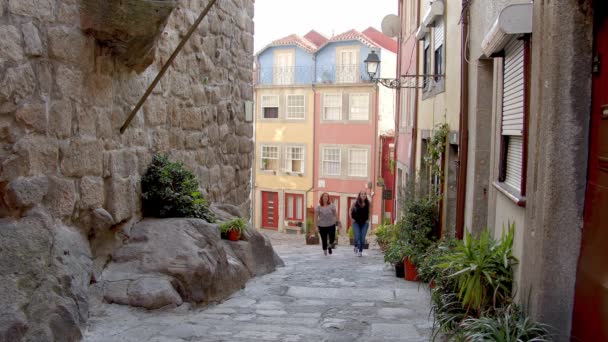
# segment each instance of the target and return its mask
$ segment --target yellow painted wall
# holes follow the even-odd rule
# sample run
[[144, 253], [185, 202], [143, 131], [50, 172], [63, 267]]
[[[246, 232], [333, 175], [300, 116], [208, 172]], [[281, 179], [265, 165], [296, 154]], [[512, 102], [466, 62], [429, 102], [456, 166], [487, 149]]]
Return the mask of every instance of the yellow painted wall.
[[[253, 165], [255, 172], [254, 222], [257, 228], [261, 226], [261, 191], [268, 191], [277, 190], [280, 199], [279, 230], [282, 230], [284, 210], [284, 190], [290, 193], [305, 194], [312, 186], [313, 179], [312, 175], [314, 150], [313, 140], [314, 108], [314, 94], [311, 86], [285, 86], [280, 88], [276, 87], [258, 87], [255, 91], [255, 159]], [[261, 169], [261, 147], [265, 144], [276, 144], [281, 146], [281, 158], [285, 157], [283, 147], [290, 144], [305, 146], [305, 163], [303, 175], [291, 175], [278, 170], [276, 174]], [[306, 96], [305, 105], [305, 120], [285, 120], [287, 94], [302, 94]], [[263, 119], [262, 114], [262, 95], [280, 95], [279, 119]], [[312, 196], [310, 192], [305, 198], [306, 207], [312, 203]]]

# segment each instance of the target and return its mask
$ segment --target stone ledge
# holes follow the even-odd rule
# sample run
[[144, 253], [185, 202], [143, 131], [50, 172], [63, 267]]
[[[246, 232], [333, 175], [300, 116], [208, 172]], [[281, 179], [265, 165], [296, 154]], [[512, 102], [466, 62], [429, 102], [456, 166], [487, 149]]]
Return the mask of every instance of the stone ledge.
[[174, 0], [158, 0], [154, 1], [142, 0], [81, 0], [81, 27], [84, 32], [96, 38], [99, 43], [110, 48], [116, 57], [126, 65], [140, 72], [144, 70], [153, 62], [155, 53], [154, 47], [156, 42], [167, 22], [169, 16], [178, 3]]

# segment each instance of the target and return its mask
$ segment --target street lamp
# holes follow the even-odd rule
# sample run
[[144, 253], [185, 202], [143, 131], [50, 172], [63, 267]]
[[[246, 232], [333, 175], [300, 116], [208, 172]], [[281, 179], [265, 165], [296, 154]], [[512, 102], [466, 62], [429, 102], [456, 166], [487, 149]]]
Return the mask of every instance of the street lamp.
[[[401, 75], [401, 77], [396, 79], [390, 78], [382, 78], [376, 77], [380, 64], [380, 58], [373, 49], [364, 62], [366, 66], [366, 70], [372, 82], [379, 83], [388, 88], [394, 89], [409, 88], [424, 88], [425, 84], [424, 80], [421, 85], [418, 84], [418, 77], [422, 77], [423, 79], [427, 79], [430, 77], [435, 77], [438, 79], [443, 77], [443, 75]], [[411, 84], [413, 82], [408, 82], [412, 78], [417, 80]], [[402, 83], [402, 79], [405, 79], [403, 85]]]

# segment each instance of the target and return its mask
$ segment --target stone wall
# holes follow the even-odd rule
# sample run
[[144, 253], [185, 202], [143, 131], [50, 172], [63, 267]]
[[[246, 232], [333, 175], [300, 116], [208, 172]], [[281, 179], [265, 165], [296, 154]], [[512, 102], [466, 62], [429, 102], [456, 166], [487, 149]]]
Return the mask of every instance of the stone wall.
[[[124, 134], [118, 129], [207, 2], [199, 0], [179, 0], [166, 22], [150, 24], [159, 26], [152, 63], [144, 70], [123, 64], [130, 58], [117, 56], [110, 46], [84, 33], [81, 9], [88, 0], [0, 0], [0, 218], [0, 232], [9, 237], [0, 241], [0, 251], [5, 244], [17, 248], [28, 243], [26, 234], [7, 234], [10, 229], [28, 224], [27, 217], [43, 217], [45, 224], [71, 230], [88, 240], [91, 248], [88, 258], [94, 261], [92, 281], [101, 270], [107, 256], [118, 247], [133, 224], [141, 219], [140, 196], [140, 178], [155, 152], [167, 152], [172, 160], [181, 161], [198, 176], [204, 193], [211, 202], [234, 204], [244, 213], [249, 213], [250, 175], [253, 155], [252, 124], [245, 122], [244, 101], [252, 99], [253, 31], [253, 0], [219, 0], [181, 52]], [[0, 282], [11, 280], [16, 286], [11, 291], [21, 292], [20, 281], [7, 265], [13, 262], [3, 255], [0, 259]], [[30, 331], [26, 318], [11, 331]], [[0, 342], [7, 336], [0, 318]], [[56, 245], [54, 228], [48, 228], [49, 238]], [[44, 335], [56, 329], [47, 326]], [[69, 245], [62, 253], [71, 255]], [[74, 285], [61, 283], [66, 289]]]

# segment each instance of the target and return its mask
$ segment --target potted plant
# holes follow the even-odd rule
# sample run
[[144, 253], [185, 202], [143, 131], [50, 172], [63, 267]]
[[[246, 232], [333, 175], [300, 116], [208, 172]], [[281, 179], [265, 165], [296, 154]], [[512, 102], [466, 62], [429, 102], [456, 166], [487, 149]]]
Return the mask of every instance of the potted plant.
[[318, 232], [312, 228], [313, 224], [312, 220], [311, 219], [307, 219], [306, 224], [306, 229], [305, 233], [306, 243], [308, 245], [318, 245], [320, 242]]
[[404, 259], [407, 253], [407, 245], [402, 241], [397, 239], [393, 239], [389, 244], [384, 254], [384, 261], [388, 263], [393, 264], [395, 268], [395, 273], [396, 277], [402, 278], [405, 276], [404, 269]]
[[231, 220], [220, 225], [220, 233], [222, 233], [231, 241], [235, 241], [239, 240], [243, 231], [247, 229], [247, 223], [244, 219], [240, 218], [236, 218]]

